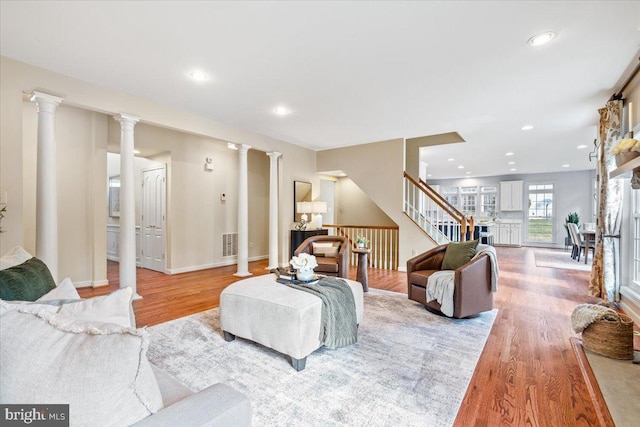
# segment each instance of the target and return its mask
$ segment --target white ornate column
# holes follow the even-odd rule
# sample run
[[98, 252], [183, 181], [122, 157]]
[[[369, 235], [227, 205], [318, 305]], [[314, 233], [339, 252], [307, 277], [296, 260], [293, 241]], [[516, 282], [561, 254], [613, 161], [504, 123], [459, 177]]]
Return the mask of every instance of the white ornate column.
[[250, 276], [251, 274], [248, 269], [248, 203], [248, 177], [247, 154], [251, 146], [243, 144], [238, 146], [239, 163], [238, 174], [238, 244], [237, 267], [237, 272], [233, 275], [241, 277]]
[[134, 160], [134, 127], [139, 118], [125, 114], [120, 114], [114, 118], [121, 124], [120, 165], [120, 209], [119, 260], [119, 279], [121, 288], [132, 287], [135, 299], [142, 298], [137, 294], [136, 281], [136, 246], [135, 223], [135, 183]]
[[270, 178], [269, 201], [269, 261], [267, 269], [273, 269], [278, 267], [278, 192], [279, 183], [278, 178], [278, 159], [281, 155], [281, 152], [274, 151], [266, 153], [270, 158]]
[[48, 267], [57, 284], [58, 278], [58, 223], [57, 200], [57, 179], [55, 127], [55, 109], [64, 100], [58, 97], [39, 92], [33, 92], [30, 97], [31, 101], [36, 103], [38, 115], [37, 142], [37, 178], [36, 201], [36, 256], [42, 260]]

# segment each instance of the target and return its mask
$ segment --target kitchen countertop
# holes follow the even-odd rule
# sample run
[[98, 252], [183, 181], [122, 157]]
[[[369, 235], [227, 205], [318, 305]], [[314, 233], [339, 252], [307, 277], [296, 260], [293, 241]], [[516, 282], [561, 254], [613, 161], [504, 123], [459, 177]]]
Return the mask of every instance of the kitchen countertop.
[[480, 226], [493, 226], [503, 224], [522, 224], [523, 221], [519, 219], [499, 219], [496, 221], [488, 221], [484, 222], [480, 221], [475, 222], [474, 226], [475, 225]]

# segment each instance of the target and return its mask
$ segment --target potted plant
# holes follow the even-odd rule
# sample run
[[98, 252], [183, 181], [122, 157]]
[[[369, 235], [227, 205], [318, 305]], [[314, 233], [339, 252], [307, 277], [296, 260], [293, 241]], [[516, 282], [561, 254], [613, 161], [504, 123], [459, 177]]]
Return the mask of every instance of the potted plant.
[[620, 166], [630, 161], [634, 158], [640, 156], [640, 143], [638, 140], [631, 138], [627, 138], [619, 141], [614, 145], [610, 149], [610, 154], [614, 155], [616, 160], [616, 165]]
[[369, 241], [366, 237], [362, 235], [358, 235], [355, 240], [355, 242], [358, 248], [364, 248], [369, 242]]
[[567, 236], [565, 244], [566, 243], [570, 243], [571, 239], [568, 227], [566, 224], [570, 223], [574, 223], [575, 225], [579, 227], [579, 216], [577, 212], [572, 212], [574, 213], [569, 213], [566, 219], [565, 220], [565, 229], [567, 232]]

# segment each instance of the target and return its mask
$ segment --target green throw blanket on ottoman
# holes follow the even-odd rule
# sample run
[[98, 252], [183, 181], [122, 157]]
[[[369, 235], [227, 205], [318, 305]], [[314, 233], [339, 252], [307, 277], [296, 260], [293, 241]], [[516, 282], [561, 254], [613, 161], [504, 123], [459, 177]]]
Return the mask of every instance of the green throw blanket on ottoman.
[[322, 299], [321, 324], [319, 340], [324, 346], [330, 349], [334, 349], [350, 345], [357, 342], [357, 323], [354, 297], [350, 288], [343, 279], [325, 277], [313, 284], [302, 284], [286, 283], [287, 286], [312, 294]]

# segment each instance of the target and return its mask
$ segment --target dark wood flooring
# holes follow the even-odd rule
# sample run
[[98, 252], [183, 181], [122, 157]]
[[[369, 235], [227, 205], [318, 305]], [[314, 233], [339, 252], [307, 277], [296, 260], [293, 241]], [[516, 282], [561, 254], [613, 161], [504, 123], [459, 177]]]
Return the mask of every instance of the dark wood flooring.
[[[532, 248], [502, 248], [497, 248], [501, 274], [494, 305], [499, 311], [456, 419], [455, 426], [582, 426], [613, 425], [608, 414], [599, 413], [601, 406], [594, 404], [570, 340], [574, 335], [570, 327], [570, 315], [577, 304], [596, 301], [587, 295], [589, 272], [536, 267]], [[137, 269], [137, 289], [143, 299], [133, 302], [138, 326], [153, 325], [218, 306], [220, 293], [226, 286], [241, 279], [233, 276], [236, 265], [170, 276], [144, 269]], [[369, 287], [407, 293], [406, 273], [374, 269], [369, 269]], [[79, 291], [83, 298], [108, 293], [118, 288], [118, 263], [109, 262], [108, 269], [109, 286], [94, 289], [86, 288]], [[266, 261], [250, 262], [250, 271], [254, 274], [266, 274]], [[559, 256], [569, 257], [569, 253], [559, 251]], [[350, 277], [355, 278], [355, 267], [352, 268]]]

